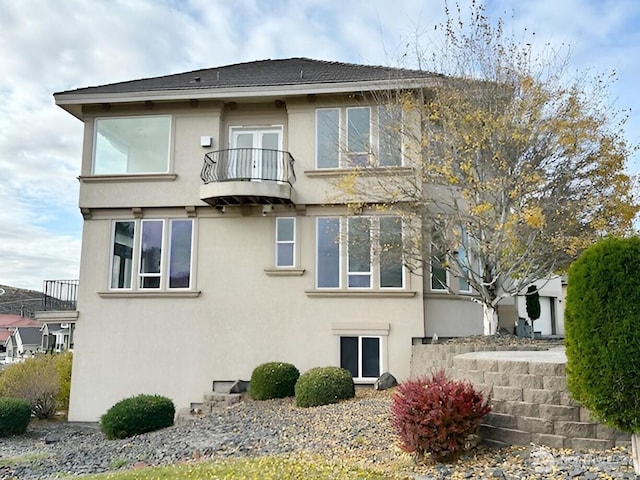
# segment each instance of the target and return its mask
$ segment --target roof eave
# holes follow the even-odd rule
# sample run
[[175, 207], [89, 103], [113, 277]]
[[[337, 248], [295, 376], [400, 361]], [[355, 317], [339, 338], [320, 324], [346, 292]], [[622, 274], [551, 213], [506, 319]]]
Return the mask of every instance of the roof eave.
[[206, 100], [224, 100], [228, 101], [245, 99], [262, 98], [266, 99], [317, 94], [339, 94], [343, 93], [422, 88], [432, 86], [442, 80], [438, 78], [426, 78], [395, 79], [370, 81], [323, 83], [295, 85], [261, 86], [241, 87], [226, 87], [174, 89], [111, 93], [86, 93], [62, 92], [54, 94], [55, 103], [62, 108], [80, 119], [82, 105], [114, 103], [129, 103], [153, 101]]

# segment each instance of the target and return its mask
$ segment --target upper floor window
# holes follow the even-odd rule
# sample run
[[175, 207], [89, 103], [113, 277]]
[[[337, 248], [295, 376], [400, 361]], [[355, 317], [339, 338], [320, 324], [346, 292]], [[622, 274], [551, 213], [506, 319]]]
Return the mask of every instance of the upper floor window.
[[401, 110], [398, 105], [387, 105], [375, 107], [320, 108], [316, 110], [316, 168], [345, 168], [357, 166], [402, 166], [402, 119]]
[[[344, 286], [349, 289], [394, 288], [404, 288], [402, 249], [402, 230], [400, 218], [395, 216], [358, 216], [345, 218], [335, 217], [322, 217], [317, 219], [317, 271], [316, 283], [318, 288], [340, 288]], [[340, 255], [344, 251], [347, 255]]]
[[134, 289], [168, 289], [189, 288], [191, 284], [193, 223], [191, 219], [146, 219], [137, 221], [114, 221], [110, 282], [110, 289]]
[[169, 169], [169, 152], [171, 121], [170, 116], [141, 116], [138, 117], [99, 118], [95, 120], [95, 129], [92, 174], [166, 173]]

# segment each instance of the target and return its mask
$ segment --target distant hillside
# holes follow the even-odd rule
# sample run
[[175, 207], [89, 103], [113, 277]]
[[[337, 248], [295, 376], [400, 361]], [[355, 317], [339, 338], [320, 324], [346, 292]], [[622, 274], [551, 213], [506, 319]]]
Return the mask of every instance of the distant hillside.
[[0, 285], [0, 291], [5, 291], [0, 296], [0, 314], [11, 314], [20, 315], [28, 318], [32, 318], [35, 311], [39, 311], [43, 309], [43, 303], [44, 293], [33, 290], [17, 288], [9, 286]]

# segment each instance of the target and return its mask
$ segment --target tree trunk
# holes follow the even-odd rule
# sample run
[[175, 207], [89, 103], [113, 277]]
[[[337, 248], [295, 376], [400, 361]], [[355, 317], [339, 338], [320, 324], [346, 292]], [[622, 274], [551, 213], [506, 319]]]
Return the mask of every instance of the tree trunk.
[[632, 455], [635, 475], [640, 475], [640, 433], [635, 433], [631, 435], [632, 445]]
[[498, 323], [498, 318], [497, 309], [494, 307], [483, 303], [483, 317], [484, 335], [493, 335], [497, 333]]

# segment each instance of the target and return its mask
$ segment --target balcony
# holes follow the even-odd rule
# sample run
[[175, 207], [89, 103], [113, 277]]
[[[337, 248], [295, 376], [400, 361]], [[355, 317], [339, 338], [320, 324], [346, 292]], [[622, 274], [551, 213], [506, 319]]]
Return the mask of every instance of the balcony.
[[78, 280], [45, 280], [43, 286], [43, 311], [71, 311], [76, 310], [78, 284]]
[[[35, 320], [48, 325], [55, 324], [75, 324], [78, 318], [77, 304], [78, 280], [45, 280], [43, 284], [43, 294], [41, 310], [34, 312], [34, 316]], [[73, 326], [66, 327], [73, 330]]]
[[205, 202], [216, 207], [250, 205], [294, 204], [294, 191], [292, 186], [295, 181], [294, 160], [289, 152], [268, 149], [236, 148], [211, 152], [205, 154], [201, 177], [204, 183], [200, 188], [200, 198]]

